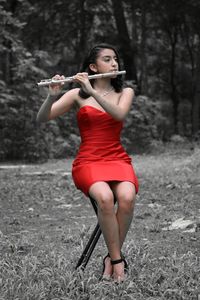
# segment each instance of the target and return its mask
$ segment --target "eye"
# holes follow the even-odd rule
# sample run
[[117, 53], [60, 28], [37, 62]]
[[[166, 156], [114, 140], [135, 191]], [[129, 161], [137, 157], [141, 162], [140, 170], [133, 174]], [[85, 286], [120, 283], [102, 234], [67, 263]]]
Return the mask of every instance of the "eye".
[[105, 58], [104, 60], [105, 62], [109, 62], [110, 60], [110, 58]]

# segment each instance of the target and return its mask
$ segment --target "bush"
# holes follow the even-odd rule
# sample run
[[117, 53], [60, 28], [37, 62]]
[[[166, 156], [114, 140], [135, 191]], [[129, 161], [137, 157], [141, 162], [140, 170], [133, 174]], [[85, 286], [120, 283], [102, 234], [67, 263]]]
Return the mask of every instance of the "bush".
[[151, 150], [154, 143], [153, 141], [160, 141], [162, 138], [162, 127], [164, 132], [167, 121], [167, 119], [162, 115], [161, 110], [161, 102], [156, 102], [152, 100], [146, 96], [141, 95], [137, 96], [133, 102], [132, 108], [130, 112], [124, 125], [124, 129], [122, 141], [124, 145], [128, 152], [141, 153], [146, 152]]

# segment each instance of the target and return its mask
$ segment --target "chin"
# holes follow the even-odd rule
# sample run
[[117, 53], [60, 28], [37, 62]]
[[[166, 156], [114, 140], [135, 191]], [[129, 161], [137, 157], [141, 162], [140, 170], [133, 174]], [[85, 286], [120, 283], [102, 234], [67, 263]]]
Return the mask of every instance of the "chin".
[[110, 78], [116, 78], [117, 76], [118, 75], [114, 75], [110, 76]]

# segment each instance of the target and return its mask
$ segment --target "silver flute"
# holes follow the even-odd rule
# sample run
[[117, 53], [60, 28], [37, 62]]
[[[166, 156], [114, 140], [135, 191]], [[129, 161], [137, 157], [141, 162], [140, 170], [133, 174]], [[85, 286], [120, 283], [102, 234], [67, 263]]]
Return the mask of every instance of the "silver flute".
[[[49, 86], [51, 84], [65, 83], [69, 83], [74, 81], [74, 76], [70, 76], [72, 77], [66, 77], [63, 79], [58, 80], [54, 79], [47, 79], [41, 80], [41, 81], [37, 83], [39, 87], [40, 86]], [[89, 80], [94, 79], [96, 79], [108, 77], [113, 77], [113, 75], [122, 75], [126, 74], [126, 71], [124, 70], [122, 71], [117, 71], [105, 73], [100, 74], [90, 75], [88, 77]]]

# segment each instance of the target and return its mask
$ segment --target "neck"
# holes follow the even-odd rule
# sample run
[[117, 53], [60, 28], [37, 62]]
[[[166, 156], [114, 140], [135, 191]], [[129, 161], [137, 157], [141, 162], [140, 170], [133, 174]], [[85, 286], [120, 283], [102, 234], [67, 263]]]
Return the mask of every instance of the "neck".
[[103, 79], [95, 80], [94, 85], [94, 89], [100, 91], [104, 91], [110, 89], [111, 89], [112, 85], [111, 86], [111, 81], [105, 78], [101, 78]]

